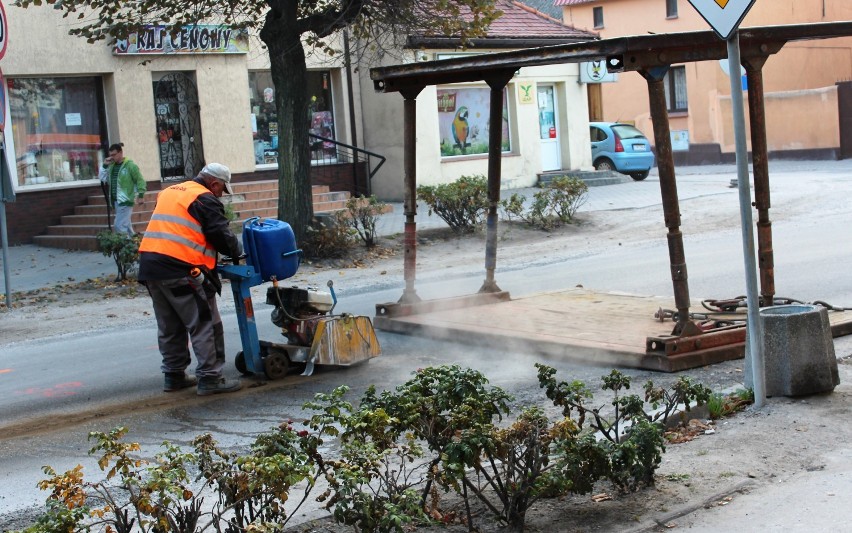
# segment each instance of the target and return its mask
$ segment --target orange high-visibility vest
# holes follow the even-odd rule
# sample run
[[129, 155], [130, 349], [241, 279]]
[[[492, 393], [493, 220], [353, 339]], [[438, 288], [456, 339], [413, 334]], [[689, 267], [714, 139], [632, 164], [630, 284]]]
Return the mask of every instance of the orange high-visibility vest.
[[200, 194], [211, 193], [205, 186], [192, 181], [188, 181], [168, 187], [160, 192], [151, 218], [139, 247], [139, 252], [154, 252], [169, 256], [193, 265], [203, 265], [212, 270], [216, 265], [216, 251], [206, 240], [200, 223], [188, 213], [188, 208]]

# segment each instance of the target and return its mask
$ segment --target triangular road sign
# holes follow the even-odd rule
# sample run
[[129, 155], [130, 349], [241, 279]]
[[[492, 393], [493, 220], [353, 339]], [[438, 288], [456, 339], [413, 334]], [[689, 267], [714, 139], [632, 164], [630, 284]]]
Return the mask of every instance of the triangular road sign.
[[689, 2], [709, 24], [714, 31], [724, 40], [727, 40], [730, 36], [737, 28], [756, 0], [689, 0]]

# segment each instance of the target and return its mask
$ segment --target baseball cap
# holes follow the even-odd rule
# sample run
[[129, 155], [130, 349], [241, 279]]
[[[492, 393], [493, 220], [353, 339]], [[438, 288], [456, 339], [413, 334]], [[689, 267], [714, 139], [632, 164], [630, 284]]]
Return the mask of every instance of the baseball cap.
[[231, 177], [231, 173], [228, 167], [219, 163], [209, 163], [203, 167], [203, 168], [199, 173], [207, 175], [225, 183], [225, 191], [229, 194], [233, 194], [233, 191], [230, 185]]

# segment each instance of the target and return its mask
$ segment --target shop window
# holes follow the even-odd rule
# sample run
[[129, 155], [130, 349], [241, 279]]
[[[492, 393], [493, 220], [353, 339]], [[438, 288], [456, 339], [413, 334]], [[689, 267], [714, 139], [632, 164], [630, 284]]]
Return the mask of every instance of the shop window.
[[593, 8], [593, 28], [598, 29], [603, 28], [604, 26], [603, 7], [599, 6]]
[[[251, 116], [255, 161], [257, 165], [278, 165], [279, 126], [275, 105], [275, 91], [270, 71], [249, 72]], [[324, 139], [310, 138], [312, 164], [336, 162], [335, 130], [330, 71], [307, 71], [307, 86], [310, 99], [309, 127], [311, 133]]]
[[678, 18], [678, 0], [666, 0], [666, 18], [671, 19]]
[[670, 68], [663, 81], [664, 82], [667, 106], [669, 112], [687, 112], [688, 108], [688, 104], [685, 66], [677, 66]]
[[[446, 87], [437, 89], [437, 101], [440, 137], [440, 148], [442, 157], [447, 157], [488, 153], [488, 143], [490, 96], [490, 88], [450, 88]], [[504, 88], [503, 95], [502, 152], [511, 152], [511, 146], [507, 92]]]
[[17, 170], [18, 185], [24, 187], [31, 185], [91, 180], [97, 178], [107, 143], [102, 81], [100, 77], [61, 77], [57, 78], [12, 78], [7, 80], [12, 134]]

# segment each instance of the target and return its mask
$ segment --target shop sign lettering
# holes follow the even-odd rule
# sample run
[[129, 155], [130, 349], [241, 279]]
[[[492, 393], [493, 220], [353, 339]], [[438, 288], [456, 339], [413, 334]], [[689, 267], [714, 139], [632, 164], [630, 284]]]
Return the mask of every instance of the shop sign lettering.
[[448, 93], [439, 94], [438, 99], [438, 111], [441, 113], [451, 112], [455, 112], [456, 106], [456, 93]]
[[222, 25], [195, 25], [178, 28], [159, 25], [147, 27], [144, 31], [131, 33], [126, 40], [118, 40], [113, 51], [115, 55], [154, 54], [183, 54], [206, 53], [231, 54], [247, 53], [249, 49], [248, 31], [244, 29], [235, 29]]

